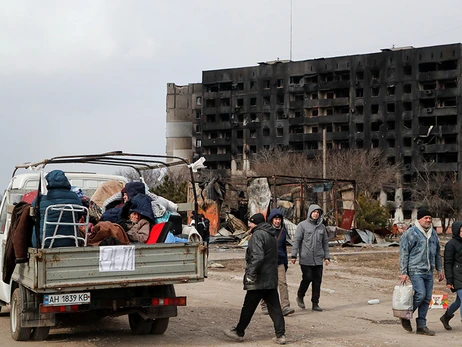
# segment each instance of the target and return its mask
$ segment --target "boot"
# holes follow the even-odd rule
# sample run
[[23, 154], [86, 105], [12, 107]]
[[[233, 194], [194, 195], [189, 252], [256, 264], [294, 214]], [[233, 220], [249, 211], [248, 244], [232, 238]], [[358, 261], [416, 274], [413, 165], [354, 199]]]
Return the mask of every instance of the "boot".
[[440, 317], [440, 321], [441, 321], [443, 325], [446, 330], [452, 330], [452, 328], [449, 324], [449, 322], [454, 316], [454, 314], [450, 315], [447, 314], [447, 311], [446, 311], [443, 316]]

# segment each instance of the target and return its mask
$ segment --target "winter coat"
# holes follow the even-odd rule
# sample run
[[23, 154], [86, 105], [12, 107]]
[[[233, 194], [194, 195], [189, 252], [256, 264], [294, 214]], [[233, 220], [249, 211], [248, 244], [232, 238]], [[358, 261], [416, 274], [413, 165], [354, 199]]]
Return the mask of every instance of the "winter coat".
[[431, 227], [431, 235], [429, 239], [420, 231], [418, 227], [415, 224], [403, 233], [400, 239], [400, 270], [401, 274], [411, 275], [414, 274], [422, 274], [433, 271], [435, 267], [438, 272], [442, 272], [442, 258], [440, 252], [440, 246], [437, 234], [433, 227]]
[[446, 243], [444, 254], [444, 268], [447, 284], [450, 284], [454, 286], [454, 290], [462, 289], [462, 239], [460, 236], [460, 229], [462, 225], [462, 222], [458, 221], [452, 224], [452, 228], [453, 238]]
[[[82, 202], [75, 192], [70, 191], [71, 187], [72, 186], [62, 170], [54, 170], [46, 175], [48, 193], [40, 196], [40, 228], [39, 237], [40, 243], [38, 247], [41, 247], [43, 236], [43, 226], [46, 208], [51, 205], [60, 204], [67, 204], [82, 205]], [[58, 247], [75, 246], [75, 239], [67, 238], [62, 239], [55, 239], [53, 243], [53, 247]], [[59, 225], [56, 235], [74, 235], [74, 226], [70, 225]], [[61, 222], [66, 223], [73, 223], [74, 217], [76, 222], [80, 221], [77, 213], [68, 212], [64, 212], [61, 219]], [[47, 220], [50, 222], [57, 222], [61, 211], [49, 211]], [[53, 235], [56, 227], [55, 225], [47, 225], [45, 233], [45, 237], [49, 237]], [[32, 243], [33, 247], [37, 247], [36, 243], [35, 227], [32, 237]], [[50, 240], [45, 241], [45, 248], [48, 248], [50, 244]], [[32, 204], [33, 207], [35, 207], [36, 198]], [[77, 231], [77, 236], [79, 236], [78, 229]]]
[[131, 226], [127, 233], [129, 240], [133, 242], [145, 242], [148, 240], [151, 228], [150, 225], [149, 221], [145, 219], [141, 219], [138, 223], [131, 223]]
[[[283, 217], [282, 220], [280, 229], [274, 228], [276, 232], [276, 236], [278, 240], [278, 265], [283, 264], [287, 268], [288, 264], [287, 245], [286, 238], [287, 240], [287, 231], [284, 225]], [[277, 209], [272, 209], [267, 220], [271, 225], [274, 217], [278, 215], [282, 216], [281, 210]]]
[[88, 239], [88, 245], [93, 246], [99, 246], [102, 241], [107, 238], [114, 238], [119, 240], [120, 244], [125, 245], [129, 244], [130, 242], [127, 234], [120, 225], [106, 221], [103, 221], [96, 224], [93, 229], [91, 234]]
[[[323, 265], [323, 260], [330, 258], [328, 243], [328, 234], [324, 225], [322, 216], [323, 214], [322, 210], [317, 204], [313, 204], [309, 207], [307, 219], [298, 224], [294, 238], [291, 258], [296, 259], [299, 252], [299, 265], [316, 266]], [[317, 220], [311, 219], [311, 215], [314, 210], [319, 210], [320, 214]]]
[[244, 290], [257, 290], [276, 289], [278, 284], [277, 255], [277, 244], [276, 233], [274, 229], [269, 223], [264, 222], [257, 225], [252, 231], [252, 235], [249, 240], [246, 252], [246, 268], [244, 278]]

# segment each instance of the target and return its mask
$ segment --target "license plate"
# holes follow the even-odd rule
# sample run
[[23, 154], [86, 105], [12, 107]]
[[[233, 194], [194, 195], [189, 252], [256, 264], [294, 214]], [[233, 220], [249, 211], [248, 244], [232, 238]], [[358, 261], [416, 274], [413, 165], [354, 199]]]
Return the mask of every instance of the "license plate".
[[80, 293], [58, 294], [50, 294], [44, 295], [44, 300], [43, 302], [44, 306], [70, 305], [78, 305], [83, 304], [90, 303], [90, 292]]

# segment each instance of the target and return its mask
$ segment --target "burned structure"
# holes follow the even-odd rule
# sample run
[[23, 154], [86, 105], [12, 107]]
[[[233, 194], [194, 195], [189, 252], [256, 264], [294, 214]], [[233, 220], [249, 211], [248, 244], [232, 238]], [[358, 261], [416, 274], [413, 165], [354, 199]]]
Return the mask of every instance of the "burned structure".
[[[208, 168], [219, 170], [225, 177], [250, 170], [251, 156], [262, 148], [277, 146], [313, 157], [316, 152], [322, 150], [322, 134], [325, 129], [327, 149], [380, 148], [390, 163], [402, 163], [401, 183], [406, 186], [425, 163], [435, 162], [433, 170], [448, 173], [458, 172], [462, 153], [462, 141], [458, 135], [461, 127], [461, 89], [459, 81], [462, 72], [461, 43], [419, 48], [407, 47], [384, 49], [377, 53], [296, 61], [273, 61], [260, 63], [256, 66], [208, 71], [203, 71], [201, 83], [181, 87], [169, 83], [167, 99], [167, 154], [182, 152], [206, 157]], [[406, 207], [406, 197], [400, 196], [405, 219], [410, 219], [411, 208]], [[174, 125], [179, 122], [184, 125], [184, 133], [180, 136]], [[189, 100], [181, 111], [177, 102], [181, 97]], [[396, 200], [394, 193], [387, 200]], [[182, 141], [176, 142], [175, 137], [181, 137]]]

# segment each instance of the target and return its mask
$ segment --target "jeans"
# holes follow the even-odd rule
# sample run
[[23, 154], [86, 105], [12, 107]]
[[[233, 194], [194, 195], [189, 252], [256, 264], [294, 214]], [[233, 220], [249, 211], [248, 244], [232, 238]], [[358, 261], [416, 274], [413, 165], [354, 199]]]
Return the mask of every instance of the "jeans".
[[312, 283], [312, 295], [311, 299], [312, 303], [317, 304], [319, 303], [323, 270], [323, 265], [314, 266], [300, 265], [302, 273], [302, 280], [299, 287], [298, 291], [297, 296], [302, 299], [305, 295], [308, 289], [310, 284]]
[[245, 330], [249, 324], [254, 313], [259, 303], [262, 299], [266, 302], [269, 315], [273, 322], [276, 336], [277, 338], [285, 334], [285, 322], [279, 300], [279, 297], [277, 289], [269, 289], [265, 290], [247, 290], [240, 316], [239, 322], [236, 327], [237, 336], [244, 336]]
[[458, 308], [459, 309], [460, 309], [461, 320], [462, 318], [462, 310], [461, 306], [462, 300], [462, 289], [458, 289], [456, 292], [456, 300], [451, 304], [447, 310], [446, 314], [449, 316], [450, 316], [456, 312]]
[[409, 275], [413, 286], [414, 291], [413, 302], [413, 308], [414, 312], [418, 309], [418, 316], [416, 319], [417, 328], [422, 328], [426, 327], [426, 318], [432, 297], [433, 281], [433, 272], [428, 272], [423, 274], [415, 274]]
[[[280, 300], [280, 303], [283, 310], [286, 309], [290, 308], [290, 304], [288, 291], [288, 287], [286, 277], [286, 269], [284, 264], [279, 264], [278, 267], [278, 288]], [[266, 303], [262, 300], [261, 305], [262, 309], [266, 309]]]

